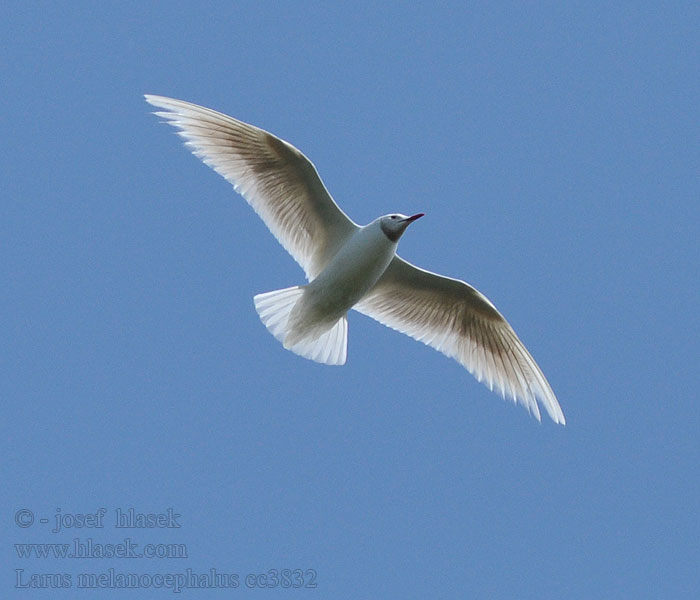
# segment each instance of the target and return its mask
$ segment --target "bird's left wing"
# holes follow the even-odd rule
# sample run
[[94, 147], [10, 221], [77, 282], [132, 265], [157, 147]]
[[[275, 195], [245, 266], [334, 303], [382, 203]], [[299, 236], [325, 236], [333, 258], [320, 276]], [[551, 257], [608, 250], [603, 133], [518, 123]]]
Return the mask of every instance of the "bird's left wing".
[[550, 386], [539, 367], [511, 327], [489, 300], [476, 289], [462, 281], [442, 276], [419, 268], [396, 256], [374, 287], [354, 308], [384, 324], [424, 343], [455, 359], [470, 371], [478, 380], [525, 405], [536, 418], [540, 421], [539, 400], [555, 423], [565, 424], [564, 415]]
[[210, 109], [184, 101], [153, 95], [145, 95], [147, 102], [163, 110], [155, 113], [177, 128], [195, 154], [233, 185], [259, 215], [276, 238], [304, 270], [308, 280], [314, 279], [347, 239], [358, 227], [336, 204], [326, 189], [311, 161], [292, 145], [261, 129]]

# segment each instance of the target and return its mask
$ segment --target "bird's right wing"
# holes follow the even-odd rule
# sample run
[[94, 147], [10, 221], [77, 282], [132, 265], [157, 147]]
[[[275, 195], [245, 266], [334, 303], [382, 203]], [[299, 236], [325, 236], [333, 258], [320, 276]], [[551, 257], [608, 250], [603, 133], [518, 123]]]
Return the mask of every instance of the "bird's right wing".
[[314, 279], [346, 240], [358, 227], [336, 204], [324, 186], [313, 164], [294, 146], [263, 130], [207, 108], [183, 101], [154, 95], [145, 95], [147, 102], [163, 110], [155, 113], [174, 126], [199, 158], [230, 182], [255, 210], [278, 240], [304, 270], [308, 280]]
[[480, 381], [521, 403], [539, 420], [538, 400], [556, 423], [565, 424], [564, 415], [550, 386], [539, 367], [511, 327], [489, 300], [473, 287], [462, 281], [442, 276], [419, 268], [396, 256], [375, 286], [354, 308], [384, 324], [424, 343], [457, 360]]

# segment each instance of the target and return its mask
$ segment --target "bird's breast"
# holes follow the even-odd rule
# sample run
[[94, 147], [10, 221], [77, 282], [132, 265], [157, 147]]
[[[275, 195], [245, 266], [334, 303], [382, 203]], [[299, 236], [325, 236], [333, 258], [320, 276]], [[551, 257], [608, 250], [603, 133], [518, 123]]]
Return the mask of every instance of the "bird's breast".
[[397, 244], [389, 240], [379, 229], [375, 230], [366, 227], [357, 231], [329, 262], [320, 275], [307, 286], [306, 294], [310, 303], [330, 316], [341, 316], [351, 308], [370, 290], [385, 271], [395, 254]]

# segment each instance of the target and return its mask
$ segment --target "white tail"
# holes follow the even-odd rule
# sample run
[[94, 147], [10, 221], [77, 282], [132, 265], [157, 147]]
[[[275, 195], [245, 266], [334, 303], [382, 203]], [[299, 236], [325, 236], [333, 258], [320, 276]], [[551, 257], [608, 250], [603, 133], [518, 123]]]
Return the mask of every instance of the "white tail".
[[290, 315], [296, 304], [303, 294], [304, 290], [300, 285], [288, 288], [282, 289], [256, 295], [254, 299], [255, 306], [261, 320], [270, 332], [278, 340], [288, 349], [306, 358], [322, 363], [332, 365], [342, 365], [346, 362], [347, 352], [347, 319], [345, 315], [318, 336], [318, 328], [311, 329], [309, 335], [300, 338], [296, 335], [289, 336], [293, 328], [290, 322]]

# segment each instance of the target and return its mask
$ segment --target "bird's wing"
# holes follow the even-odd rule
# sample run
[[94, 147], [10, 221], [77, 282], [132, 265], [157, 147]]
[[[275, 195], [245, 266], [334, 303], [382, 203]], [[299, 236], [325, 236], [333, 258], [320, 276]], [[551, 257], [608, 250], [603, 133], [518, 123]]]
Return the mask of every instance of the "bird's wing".
[[336, 204], [324, 186], [313, 164], [295, 147], [263, 130], [207, 108], [183, 101], [154, 95], [145, 95], [146, 101], [162, 110], [155, 113], [177, 128], [179, 134], [196, 155], [233, 185], [259, 215], [276, 238], [304, 270], [308, 280], [315, 278], [343, 243], [358, 228]]
[[509, 324], [486, 297], [465, 282], [436, 274], [419, 268], [396, 256], [378, 282], [354, 308], [384, 324], [424, 343], [457, 360], [480, 381], [523, 404], [540, 421], [539, 401], [556, 423], [565, 424], [564, 415], [550, 386], [534, 360]]

